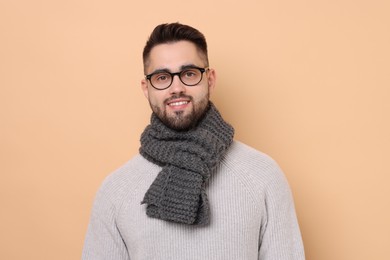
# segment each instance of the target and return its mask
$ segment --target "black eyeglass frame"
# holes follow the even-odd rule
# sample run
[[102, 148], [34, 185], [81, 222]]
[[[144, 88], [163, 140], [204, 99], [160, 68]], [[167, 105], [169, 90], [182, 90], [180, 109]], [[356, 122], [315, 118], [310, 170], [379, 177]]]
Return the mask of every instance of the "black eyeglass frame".
[[[171, 76], [171, 80], [170, 84], [166, 87], [162, 88], [157, 88], [152, 84], [151, 79], [152, 76], [159, 73], [163, 73], [160, 71], [158, 71], [144, 76], [150, 82], [151, 86], [157, 90], [164, 90], [168, 88], [172, 85], [174, 77], [175, 76], [177, 75], [182, 83], [187, 86], [195, 86], [197, 85], [202, 81], [204, 73], [209, 70], [209, 67], [202, 68], [200, 67], [190, 66], [192, 67], [188, 67], [178, 72], [174, 73], [168, 72], [169, 71], [164, 71], [164, 73], [166, 73], [170, 75]], [[189, 69], [196, 69], [200, 71], [201, 72], [201, 76], [199, 81], [195, 84], [186, 84], [181, 78], [181, 74], [187, 70]]]

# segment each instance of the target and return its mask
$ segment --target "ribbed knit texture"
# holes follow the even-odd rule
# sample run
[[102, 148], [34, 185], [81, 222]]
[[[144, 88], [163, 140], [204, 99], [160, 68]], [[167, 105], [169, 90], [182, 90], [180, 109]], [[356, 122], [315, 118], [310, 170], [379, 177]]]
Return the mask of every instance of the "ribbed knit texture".
[[106, 178], [96, 197], [93, 208], [82, 255], [82, 260], [301, 260], [305, 259], [303, 246], [290, 189], [284, 176], [277, 164], [269, 157], [235, 140], [225, 156], [212, 174], [206, 187], [211, 209], [210, 225], [199, 227], [158, 220], [146, 216], [146, 205], [139, 205], [144, 195], [161, 170], [161, 167], [148, 161], [139, 154], [122, 167]]
[[215, 106], [210, 102], [208, 109], [200, 122], [192, 129], [188, 131], [176, 131], [169, 128], [163, 124], [155, 114], [152, 113], [151, 124], [147, 126], [141, 136], [141, 141], [140, 154], [150, 161], [158, 165], [162, 166], [162, 169], [146, 193], [142, 203], [148, 204], [146, 212], [148, 216], [178, 223], [200, 225], [205, 225], [209, 223], [210, 208], [205, 188], [206, 183], [231, 144], [233, 139], [234, 131], [233, 127], [224, 121]]

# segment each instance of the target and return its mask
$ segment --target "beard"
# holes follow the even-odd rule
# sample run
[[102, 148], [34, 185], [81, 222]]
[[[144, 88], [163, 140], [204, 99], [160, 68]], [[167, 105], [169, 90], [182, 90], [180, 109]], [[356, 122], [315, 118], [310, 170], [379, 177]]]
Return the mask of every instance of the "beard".
[[[174, 115], [168, 115], [166, 109], [163, 110], [159, 107], [154, 105], [149, 102], [152, 110], [155, 114], [161, 121], [167, 127], [177, 131], [187, 131], [197, 126], [199, 122], [204, 116], [209, 107], [209, 92], [202, 100], [195, 103], [191, 96], [182, 95], [172, 96], [170, 99], [185, 98], [189, 99], [192, 104], [192, 108], [190, 112], [186, 114], [182, 111], [178, 111], [174, 112]], [[169, 99], [163, 102], [166, 104]]]

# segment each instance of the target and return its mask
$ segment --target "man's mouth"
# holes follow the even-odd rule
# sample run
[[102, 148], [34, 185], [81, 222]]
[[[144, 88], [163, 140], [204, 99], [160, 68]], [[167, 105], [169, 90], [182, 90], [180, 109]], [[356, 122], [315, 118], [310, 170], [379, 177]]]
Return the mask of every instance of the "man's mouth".
[[190, 102], [188, 101], [176, 101], [168, 103], [169, 106], [174, 107], [179, 106], [186, 105]]

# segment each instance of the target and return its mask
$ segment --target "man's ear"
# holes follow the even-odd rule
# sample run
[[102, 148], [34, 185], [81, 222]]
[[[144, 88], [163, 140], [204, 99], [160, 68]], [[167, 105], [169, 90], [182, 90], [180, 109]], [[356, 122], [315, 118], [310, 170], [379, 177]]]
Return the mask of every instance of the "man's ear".
[[214, 89], [216, 85], [216, 73], [214, 69], [209, 69], [208, 73], [207, 71], [208, 78], [207, 76], [208, 82], [209, 90], [211, 93]]
[[148, 83], [146, 79], [142, 79], [141, 82], [141, 88], [143, 92], [145, 97], [148, 99]]

